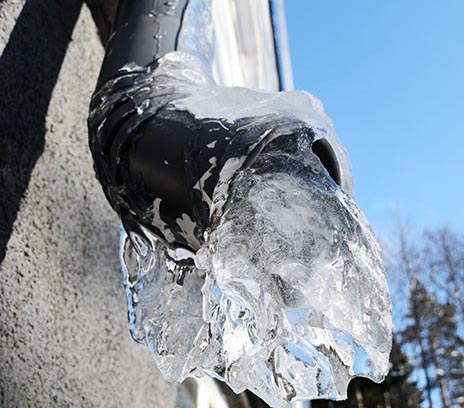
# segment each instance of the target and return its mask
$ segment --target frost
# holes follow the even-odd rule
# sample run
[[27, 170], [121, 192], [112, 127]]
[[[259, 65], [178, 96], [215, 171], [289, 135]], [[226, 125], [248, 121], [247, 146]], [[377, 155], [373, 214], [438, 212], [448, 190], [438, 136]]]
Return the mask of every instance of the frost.
[[[151, 237], [154, 250], [145, 256], [137, 255], [123, 234], [121, 255], [130, 308], [131, 328], [134, 338], [147, 343], [159, 367], [168, 380], [181, 381], [188, 377], [211, 376], [224, 381], [237, 393], [249, 389], [273, 407], [286, 407], [290, 401], [319, 398], [344, 399], [349, 380], [360, 375], [380, 382], [388, 371], [388, 359], [391, 342], [391, 306], [379, 247], [364, 217], [351, 198], [334, 183], [310, 148], [311, 142], [301, 140], [288, 140], [286, 152], [270, 144], [251, 167], [238, 173], [232, 182], [222, 216], [213, 221], [214, 228], [206, 234], [207, 240], [196, 254], [183, 250], [172, 251]], [[136, 259], [136, 263], [129, 267], [128, 259]]]

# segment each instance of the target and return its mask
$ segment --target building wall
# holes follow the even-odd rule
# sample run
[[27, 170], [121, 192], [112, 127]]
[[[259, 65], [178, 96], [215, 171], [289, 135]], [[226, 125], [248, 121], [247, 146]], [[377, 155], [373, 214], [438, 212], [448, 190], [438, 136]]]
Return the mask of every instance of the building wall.
[[117, 258], [119, 222], [109, 206], [94, 175], [87, 139], [86, 119], [90, 97], [94, 87], [103, 55], [103, 51], [92, 16], [87, 7], [76, 0], [0, 0], [0, 297], [0, 407], [174, 407], [175, 388], [163, 380], [147, 348], [132, 341], [128, 331], [126, 304]]

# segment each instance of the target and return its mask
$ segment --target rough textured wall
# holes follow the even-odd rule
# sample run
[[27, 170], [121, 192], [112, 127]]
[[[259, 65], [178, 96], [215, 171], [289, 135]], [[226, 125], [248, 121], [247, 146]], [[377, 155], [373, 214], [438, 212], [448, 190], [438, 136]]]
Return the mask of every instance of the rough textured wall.
[[0, 0], [0, 277], [0, 407], [173, 407], [174, 387], [163, 381], [146, 348], [133, 342], [128, 332], [125, 300], [117, 259], [118, 221], [108, 205], [94, 176], [87, 140], [86, 119], [89, 99], [95, 83], [103, 54], [95, 26], [88, 8], [76, 0]]

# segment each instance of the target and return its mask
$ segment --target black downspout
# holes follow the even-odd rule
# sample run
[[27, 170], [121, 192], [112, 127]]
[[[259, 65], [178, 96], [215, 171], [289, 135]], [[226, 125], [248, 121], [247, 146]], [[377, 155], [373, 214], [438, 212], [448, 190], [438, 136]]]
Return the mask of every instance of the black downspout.
[[114, 24], [113, 31], [107, 44], [106, 53], [101, 70], [97, 87], [109, 80], [113, 79], [121, 74], [121, 69], [128, 64], [134, 64], [145, 67], [154, 63], [165, 54], [176, 50], [179, 33], [181, 29], [183, 15], [188, 4], [188, 0], [167, 1], [163, 0], [120, 0]]
[[[155, 105], [160, 101], [159, 79], [154, 73], [161, 58], [177, 49], [186, 9], [196, 0], [120, 0], [117, 16], [108, 45], [99, 80], [90, 106], [89, 127], [90, 147], [93, 155], [96, 174], [111, 205], [118, 213], [129, 236], [144, 239], [144, 227], [169, 245], [196, 250], [204, 240], [204, 231], [209, 227], [212, 217], [211, 202], [215, 188], [221, 182], [220, 173], [229, 159], [240, 159], [244, 167], [250, 165], [258, 153], [272, 140], [283, 135], [292, 136], [306, 132], [311, 139], [313, 134], [306, 124], [291, 117], [276, 115], [243, 118], [230, 123], [217, 117], [197, 119], [189, 111], [173, 110], [170, 101], [183, 98], [183, 94], [176, 94], [175, 89], [161, 95], [167, 101], [148, 113], [140, 111], [140, 94], [146, 103]], [[132, 238], [133, 243], [137, 246], [136, 238]]]

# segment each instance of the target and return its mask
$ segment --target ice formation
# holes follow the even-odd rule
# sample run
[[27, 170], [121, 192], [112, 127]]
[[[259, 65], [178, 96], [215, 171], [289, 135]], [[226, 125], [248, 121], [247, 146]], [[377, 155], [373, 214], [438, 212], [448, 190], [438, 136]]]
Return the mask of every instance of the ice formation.
[[[192, 180], [191, 189], [209, 219], [208, 227], [185, 214], [176, 215], [175, 222], [168, 220], [160, 209], [163, 203], [159, 197], [140, 211], [143, 223], [123, 233], [121, 239], [121, 261], [128, 298], [131, 330], [134, 339], [147, 344], [162, 373], [168, 380], [181, 381], [188, 377], [210, 376], [226, 382], [236, 393], [249, 389], [273, 407], [285, 407], [290, 401], [319, 398], [344, 399], [349, 379], [361, 375], [379, 381], [387, 374], [391, 339], [391, 307], [379, 247], [363, 215], [353, 201], [349, 162], [319, 101], [306, 92], [269, 93], [242, 88], [229, 88], [216, 85], [201, 60], [191, 54], [176, 51], [163, 56], [156, 67], [127, 66], [118, 78], [108, 82], [95, 97], [89, 125], [96, 130], [91, 145], [97, 161], [103, 167], [99, 177], [106, 177], [104, 162], [108, 157], [101, 154], [107, 117], [121, 101], [132, 101], [135, 111], [127, 118], [127, 144], [143, 123], [164, 118], [181, 123], [188, 119], [183, 125], [213, 123], [205, 140], [197, 138], [199, 149], [186, 150], [185, 171]], [[335, 153], [340, 174], [339, 186], [334, 182], [312, 149], [318, 140], [327, 141]], [[121, 186], [105, 178], [108, 196], [116, 208], [130, 209], [126, 216], [133, 215], [134, 207], [126, 201], [128, 184], [123, 178]], [[171, 245], [177, 238], [188, 243], [193, 252]], [[149, 223], [164, 240], [159, 240], [146, 227]], [[199, 158], [207, 165], [201, 174], [197, 172]], [[118, 157], [121, 166], [127, 161]], [[207, 185], [215, 188], [208, 194]]]
[[[94, 94], [89, 119], [91, 138], [90, 146], [94, 156], [97, 174], [111, 203], [121, 216], [125, 225], [145, 224], [165, 241], [197, 249], [203, 240], [203, 233], [209, 226], [209, 219], [215, 213], [220, 214], [227, 195], [228, 186], [236, 172], [249, 165], [264, 147], [274, 139], [298, 133], [308, 134], [308, 144], [316, 140], [326, 140], [335, 154], [342, 189], [351, 194], [353, 189], [348, 157], [334, 132], [331, 120], [324, 112], [321, 101], [306, 92], [268, 92], [239, 87], [224, 87], [216, 84], [204, 59], [185, 52], [175, 51], [165, 55], [154, 66], [140, 67], [132, 65], [121, 70], [121, 75], [107, 82]], [[176, 134], [164, 137], [174, 139], [180, 135], [178, 154], [185, 162], [170, 163], [162, 149], [158, 150], [165, 165], [182, 171], [184, 184], [180, 188], [193, 197], [190, 209], [179, 212], [176, 202], [168, 202], [154, 193], [149, 198], [143, 199], [144, 194], [137, 190], [137, 184], [128, 175], [128, 148], [138, 137], [139, 129], [150, 121], [167, 123], [182, 130]], [[122, 104], [131, 105], [123, 119], [125, 131], [120, 133], [113, 149], [119, 168], [116, 176], [114, 170], [113, 155], [107, 154], [114, 125], [118, 120], [111, 116]], [[217, 184], [218, 192], [214, 193], [213, 188]]]
[[[286, 407], [290, 401], [319, 398], [345, 399], [348, 382], [355, 376], [364, 376], [380, 382], [388, 371], [388, 359], [391, 341], [391, 306], [379, 247], [364, 217], [350, 196], [335, 184], [311, 148], [312, 140], [305, 133], [271, 142], [250, 167], [237, 173], [228, 188], [228, 198], [220, 216], [212, 220], [212, 228], [205, 234], [206, 241], [196, 253], [167, 247], [146, 231], [151, 244], [136, 251], [124, 231], [121, 236], [121, 258], [129, 304], [131, 329], [134, 339], [147, 344], [161, 371], [168, 380], [181, 381], [188, 377], [210, 376], [226, 382], [236, 393], [249, 389], [273, 407]], [[223, 195], [218, 187], [215, 194]]]
[[[101, 84], [92, 99], [89, 121], [90, 143], [97, 175], [112, 206], [119, 214], [127, 230], [121, 233], [120, 256], [128, 302], [131, 333], [135, 340], [147, 344], [161, 371], [168, 380], [181, 381], [189, 377], [209, 376], [224, 381], [237, 393], [249, 389], [273, 407], [285, 407], [292, 401], [319, 398], [344, 399], [349, 379], [361, 375], [379, 381], [387, 374], [391, 339], [391, 306], [379, 248], [372, 231], [352, 198], [353, 188], [348, 159], [319, 100], [305, 92], [269, 92], [217, 85], [213, 77], [214, 67], [211, 60], [214, 47], [210, 0], [192, 0], [185, 11], [176, 49], [144, 68], [132, 63], [126, 64], [116, 77]], [[180, 190], [190, 198], [189, 207], [177, 208], [178, 202], [161, 197], [162, 183], [150, 189], [140, 182], [133, 182], [129, 151], [136, 140], [160, 137], [160, 129], [143, 134], [146, 124], [167, 123], [163, 140], [176, 141], [178, 163], [171, 162], [162, 147], [156, 151], [165, 170], [181, 174]], [[325, 168], [313, 149], [318, 141], [326, 141], [335, 157], [338, 174], [337, 185]]]

